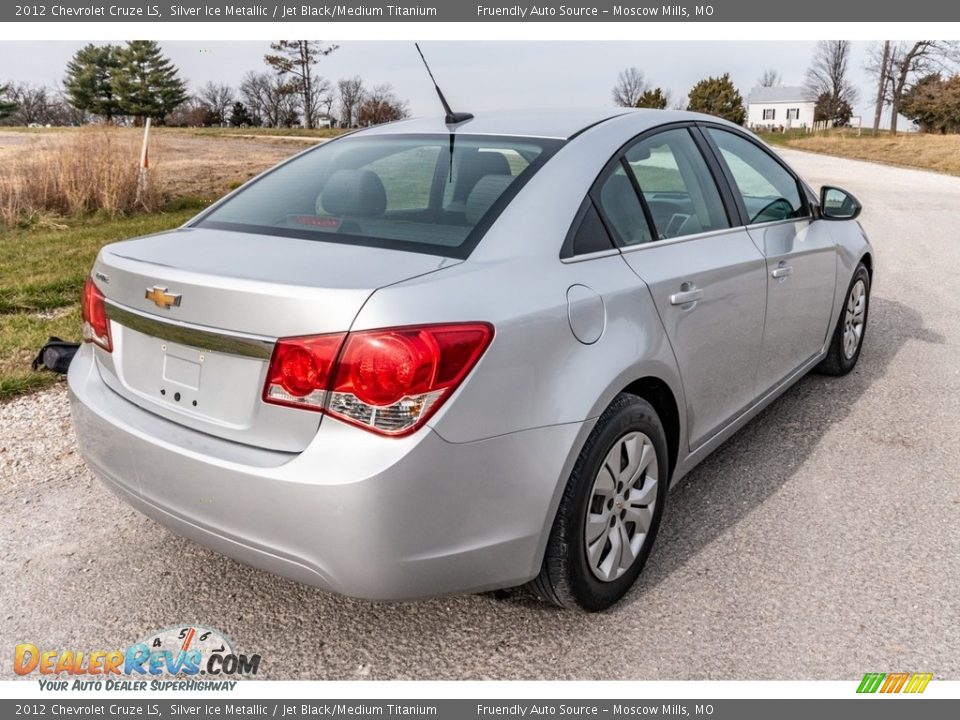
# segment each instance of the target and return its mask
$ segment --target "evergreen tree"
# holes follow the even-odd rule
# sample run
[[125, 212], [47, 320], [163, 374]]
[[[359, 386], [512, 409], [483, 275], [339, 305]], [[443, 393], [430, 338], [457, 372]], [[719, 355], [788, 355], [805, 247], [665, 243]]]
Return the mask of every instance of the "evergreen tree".
[[660, 87], [645, 90], [636, 102], [635, 106], [639, 108], [644, 108], [665, 109], [668, 104], [668, 97]]
[[185, 83], [178, 77], [178, 71], [171, 61], [164, 56], [157, 41], [129, 41], [117, 54], [119, 65], [113, 77], [112, 87], [123, 112], [136, 117], [138, 123], [149, 117], [160, 120], [168, 113], [186, 100], [188, 96]]
[[78, 50], [67, 66], [64, 87], [68, 101], [74, 108], [102, 116], [110, 123], [116, 115], [122, 114], [113, 89], [113, 79], [118, 67], [118, 47], [113, 45], [99, 46], [90, 44]]
[[714, 115], [725, 119], [731, 122], [742, 125], [746, 118], [746, 112], [741, 95], [730, 79], [728, 72], [717, 78], [709, 77], [697, 83], [689, 93], [688, 110]]
[[243, 103], [238, 101], [233, 105], [230, 117], [230, 124], [235, 127], [245, 126], [249, 126], [253, 124], [252, 119], [246, 107]]
[[0, 120], [8, 116], [16, 110], [18, 106], [16, 102], [4, 100], [4, 98], [8, 92], [8, 86], [4, 85], [0, 87]]

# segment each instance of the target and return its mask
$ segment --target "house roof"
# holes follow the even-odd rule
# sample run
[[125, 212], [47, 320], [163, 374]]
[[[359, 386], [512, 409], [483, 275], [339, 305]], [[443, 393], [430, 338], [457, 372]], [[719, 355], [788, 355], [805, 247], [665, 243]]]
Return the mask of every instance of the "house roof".
[[806, 90], [802, 87], [796, 86], [779, 86], [777, 87], [757, 87], [752, 90], [748, 98], [748, 103], [752, 104], [769, 103], [781, 103], [794, 102], [796, 103], [813, 102], [808, 98]]

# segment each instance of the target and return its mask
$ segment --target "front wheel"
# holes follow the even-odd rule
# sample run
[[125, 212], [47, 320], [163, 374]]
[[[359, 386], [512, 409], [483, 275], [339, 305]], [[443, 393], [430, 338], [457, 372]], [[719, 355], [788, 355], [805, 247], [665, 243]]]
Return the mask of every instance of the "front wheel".
[[857, 266], [850, 283], [843, 308], [840, 314], [826, 357], [817, 367], [817, 371], [828, 375], [841, 376], [850, 372], [857, 363], [861, 350], [867, 323], [870, 293], [870, 274], [862, 263]]
[[668, 489], [669, 475], [666, 437], [658, 415], [649, 403], [633, 395], [620, 394], [601, 416], [582, 450], [569, 479], [552, 528], [541, 572], [530, 585], [540, 598], [563, 607], [591, 612], [604, 610], [622, 598], [638, 577], [651, 550], [659, 525]]

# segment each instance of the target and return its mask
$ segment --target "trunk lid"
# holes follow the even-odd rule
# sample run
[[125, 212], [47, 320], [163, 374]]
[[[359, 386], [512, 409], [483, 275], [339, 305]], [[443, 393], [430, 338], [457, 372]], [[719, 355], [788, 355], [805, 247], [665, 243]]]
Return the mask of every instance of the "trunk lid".
[[101, 251], [93, 270], [94, 281], [106, 298], [114, 352], [97, 352], [101, 375], [110, 387], [132, 402], [167, 419], [222, 438], [281, 451], [303, 451], [318, 429], [321, 414], [262, 402], [261, 395], [275, 338], [347, 331], [367, 298], [377, 289], [462, 262], [437, 256], [318, 241], [195, 228], [183, 229], [107, 246]]

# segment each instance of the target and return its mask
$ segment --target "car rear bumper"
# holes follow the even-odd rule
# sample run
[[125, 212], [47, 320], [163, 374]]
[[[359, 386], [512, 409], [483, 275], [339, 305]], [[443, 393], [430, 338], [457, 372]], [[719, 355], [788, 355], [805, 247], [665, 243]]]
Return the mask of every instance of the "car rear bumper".
[[133, 506], [175, 532], [250, 565], [337, 593], [374, 600], [396, 600], [517, 585], [533, 577], [538, 571], [558, 496], [586, 424], [564, 424], [467, 443], [450, 443], [428, 428], [405, 438], [381, 438], [326, 418], [311, 445], [301, 454], [278, 453], [223, 440], [184, 427], [147, 412], [116, 394], [102, 382], [91, 345], [85, 345], [72, 362], [69, 379], [72, 413], [80, 449], [90, 468], [113, 490]]

